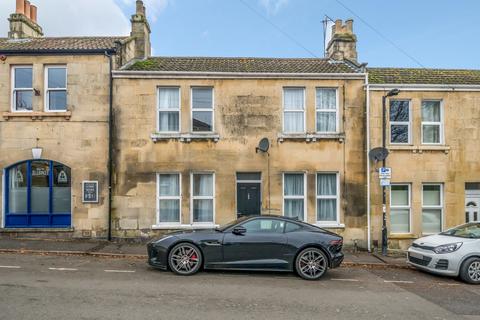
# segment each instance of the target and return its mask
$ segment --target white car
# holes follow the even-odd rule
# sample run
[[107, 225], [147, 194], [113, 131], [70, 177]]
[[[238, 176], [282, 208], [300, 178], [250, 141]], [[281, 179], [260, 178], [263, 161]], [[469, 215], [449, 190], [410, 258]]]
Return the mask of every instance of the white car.
[[473, 284], [480, 284], [480, 222], [466, 224], [453, 228], [441, 233], [420, 238], [414, 241], [412, 245], [408, 250], [408, 263], [417, 268], [434, 273], [449, 276], [458, 276], [466, 282]]

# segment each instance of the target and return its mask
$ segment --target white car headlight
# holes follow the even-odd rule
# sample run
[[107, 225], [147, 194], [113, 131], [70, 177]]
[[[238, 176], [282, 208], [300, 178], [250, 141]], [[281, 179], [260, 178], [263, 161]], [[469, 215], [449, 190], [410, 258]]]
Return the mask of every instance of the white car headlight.
[[459, 243], [454, 243], [438, 246], [434, 248], [434, 252], [438, 254], [442, 254], [454, 252], [458, 250], [462, 245], [463, 243], [461, 242], [457, 242]]

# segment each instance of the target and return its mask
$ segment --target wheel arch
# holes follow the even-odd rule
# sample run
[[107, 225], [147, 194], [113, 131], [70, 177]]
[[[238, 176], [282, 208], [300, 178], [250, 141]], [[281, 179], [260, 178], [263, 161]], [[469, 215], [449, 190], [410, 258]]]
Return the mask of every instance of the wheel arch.
[[311, 243], [309, 244], [303, 245], [303, 246], [299, 248], [295, 254], [293, 261], [293, 270], [297, 271], [296, 270], [296, 261], [298, 257], [299, 254], [304, 250], [308, 248], [316, 248], [322, 251], [325, 255], [327, 259], [328, 264], [328, 268], [331, 268], [331, 261], [332, 261], [331, 257], [326, 248], [320, 244], [316, 243]]
[[170, 254], [174, 247], [175, 247], [180, 244], [187, 243], [185, 244], [190, 244], [196, 247], [199, 251], [202, 257], [201, 264], [200, 268], [203, 269], [204, 267], [205, 259], [205, 255], [201, 247], [193, 241], [192, 240], [184, 239], [178, 239], [178, 240], [171, 244], [168, 248], [166, 253], [167, 261], [167, 270], [170, 270], [170, 264], [169, 260]]

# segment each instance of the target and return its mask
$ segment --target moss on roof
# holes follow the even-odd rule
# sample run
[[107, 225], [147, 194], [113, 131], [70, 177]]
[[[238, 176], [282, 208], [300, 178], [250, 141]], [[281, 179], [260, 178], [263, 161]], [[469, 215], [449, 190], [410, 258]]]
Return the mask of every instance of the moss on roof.
[[415, 68], [368, 68], [369, 78], [369, 82], [373, 84], [437, 84], [480, 85], [480, 70], [458, 69], [437, 69]]

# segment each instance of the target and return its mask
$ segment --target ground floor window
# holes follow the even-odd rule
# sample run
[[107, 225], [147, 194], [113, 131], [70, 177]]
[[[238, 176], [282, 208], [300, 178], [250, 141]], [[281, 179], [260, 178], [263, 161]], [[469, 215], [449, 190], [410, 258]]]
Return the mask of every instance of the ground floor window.
[[176, 173], [166, 174], [162, 173], [157, 175], [158, 191], [158, 213], [159, 223], [176, 223], [180, 224], [181, 200], [180, 189], [181, 191], [181, 183], [180, 174]]
[[191, 193], [192, 223], [213, 223], [214, 221], [215, 203], [214, 205], [215, 186], [214, 188], [215, 175], [212, 173], [193, 173], [191, 176]]
[[391, 185], [390, 200], [390, 223], [391, 233], [401, 234], [402, 233], [410, 233], [410, 215], [411, 209], [410, 184], [395, 184]]
[[6, 169], [5, 212], [5, 227], [46, 227], [69, 227], [71, 224], [71, 172], [70, 168], [57, 162], [45, 160], [30, 160], [13, 165]]
[[422, 189], [422, 232], [425, 234], [430, 234], [437, 233], [442, 231], [443, 202], [443, 184], [423, 184]]
[[305, 220], [305, 183], [306, 181], [304, 173], [284, 173], [283, 180], [284, 215], [290, 217], [296, 217], [300, 220]]
[[317, 173], [316, 180], [316, 200], [317, 222], [321, 224], [323, 223], [326, 224], [338, 223], [338, 205], [339, 201], [338, 180], [338, 173]]

